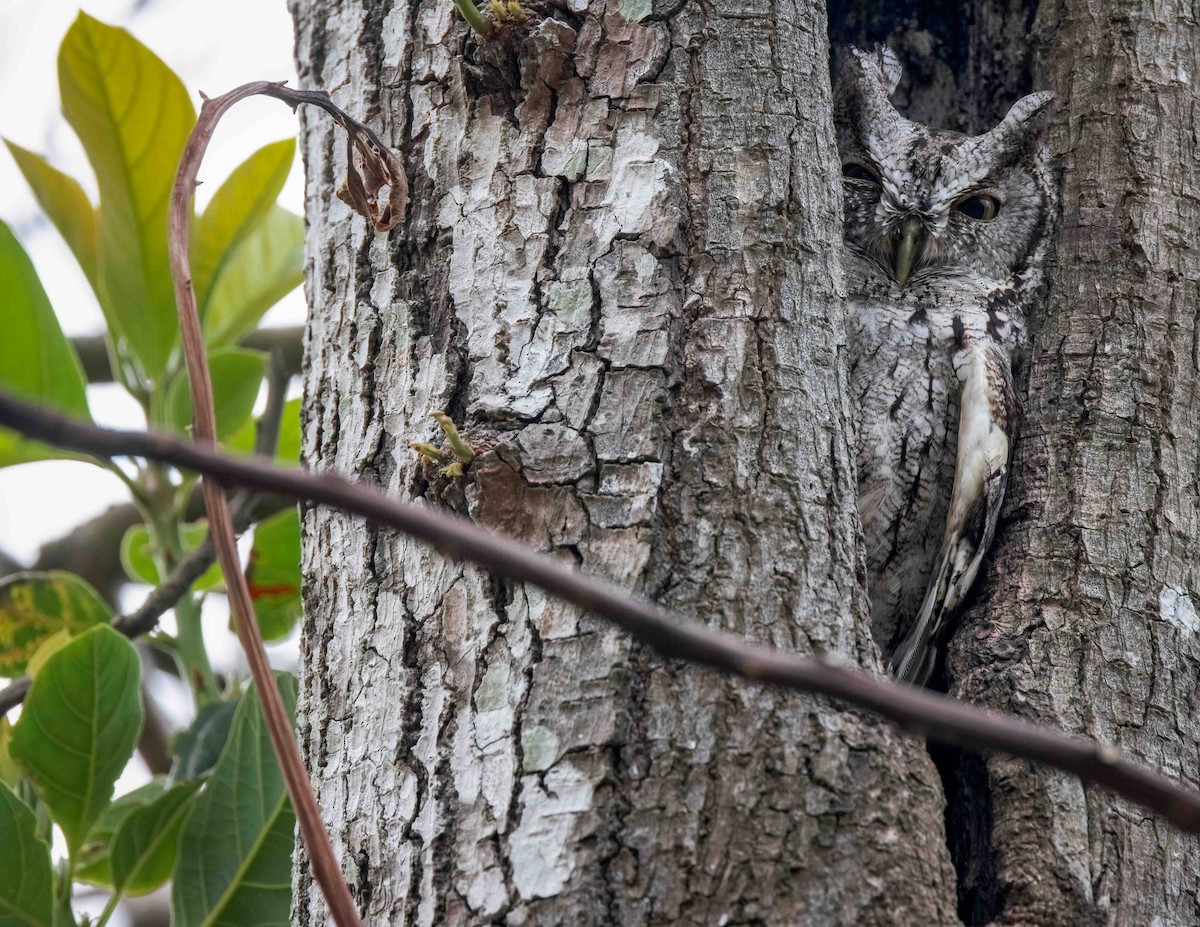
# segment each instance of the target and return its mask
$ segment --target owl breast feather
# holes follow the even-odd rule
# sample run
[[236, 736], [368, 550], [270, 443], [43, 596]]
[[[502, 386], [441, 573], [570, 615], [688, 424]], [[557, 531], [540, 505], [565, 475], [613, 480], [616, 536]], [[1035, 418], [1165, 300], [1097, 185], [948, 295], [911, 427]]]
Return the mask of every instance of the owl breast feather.
[[1022, 344], [1024, 320], [986, 310], [995, 283], [969, 277], [937, 278], [901, 289], [871, 273], [856, 281], [854, 261], [848, 260], [850, 293], [847, 316], [851, 396], [856, 408], [856, 446], [859, 486], [859, 509], [864, 532], [873, 629], [877, 643], [885, 653], [904, 633], [920, 609], [942, 549], [954, 480], [961, 389], [954, 361], [968, 343], [983, 339], [998, 347], [1009, 363]]

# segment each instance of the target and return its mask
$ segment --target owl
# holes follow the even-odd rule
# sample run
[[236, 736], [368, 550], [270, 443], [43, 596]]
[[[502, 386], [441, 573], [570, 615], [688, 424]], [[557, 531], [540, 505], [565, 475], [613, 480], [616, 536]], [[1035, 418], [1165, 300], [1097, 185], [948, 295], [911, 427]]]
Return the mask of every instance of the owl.
[[1026, 318], [1043, 294], [1057, 211], [1056, 187], [1040, 128], [1053, 95], [1037, 92], [1017, 101], [997, 127], [979, 137], [932, 129], [905, 119], [888, 100], [901, 76], [899, 61], [889, 49], [848, 50], [835, 90], [835, 120], [843, 172], [850, 388], [854, 407], [860, 514], [864, 531], [873, 630], [892, 672], [903, 682], [927, 685], [960, 608], [994, 536], [1006, 487], [1010, 453], [1020, 412], [1012, 371], [1026, 345]]

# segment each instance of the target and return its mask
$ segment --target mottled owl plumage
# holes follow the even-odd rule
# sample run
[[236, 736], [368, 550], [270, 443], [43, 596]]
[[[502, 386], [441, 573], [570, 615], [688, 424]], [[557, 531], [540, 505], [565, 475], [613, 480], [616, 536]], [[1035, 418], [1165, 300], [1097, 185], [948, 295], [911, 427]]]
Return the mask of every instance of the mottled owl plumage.
[[924, 127], [902, 117], [888, 100], [902, 73], [892, 51], [848, 49], [835, 92], [838, 144], [843, 164], [851, 390], [857, 413], [856, 434], [860, 512], [866, 540], [873, 629], [892, 671], [901, 681], [926, 685], [965, 595], [994, 536], [1007, 481], [1009, 456], [1020, 411], [1013, 383], [1013, 364], [1025, 347], [1025, 319], [1042, 294], [1057, 208], [1054, 182], [1039, 127], [1052, 95], [1038, 92], [1019, 100], [995, 129], [976, 137]]

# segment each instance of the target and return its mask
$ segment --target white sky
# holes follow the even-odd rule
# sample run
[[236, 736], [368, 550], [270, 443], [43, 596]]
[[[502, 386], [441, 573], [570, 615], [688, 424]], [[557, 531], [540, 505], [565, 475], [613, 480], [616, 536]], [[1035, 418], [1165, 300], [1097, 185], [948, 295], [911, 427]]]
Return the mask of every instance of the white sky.
[[[81, 146], [61, 116], [56, 73], [57, 47], [80, 8], [98, 19], [127, 28], [180, 74], [189, 90], [216, 95], [246, 81], [261, 79], [294, 79], [292, 23], [283, 0], [89, 0], [0, 0], [0, 135], [47, 156], [54, 165], [78, 178], [95, 198], [95, 184]], [[0, 549], [28, 564], [43, 543], [125, 497], [123, 487], [112, 475], [86, 464], [53, 461], [0, 470]], [[67, 335], [96, 333], [102, 329], [102, 317], [89, 287], [55, 229], [43, 218], [7, 150], [0, 147], [0, 217], [12, 226], [33, 259]], [[298, 123], [286, 106], [272, 100], [252, 100], [239, 105], [223, 120], [201, 170], [200, 206], [232, 168], [260, 146], [296, 133]], [[89, 389], [92, 414], [103, 423], [131, 426], [140, 424], [138, 407], [118, 386]], [[270, 312], [264, 324], [298, 324], [303, 319], [303, 301], [298, 291]], [[280, 202], [295, 212], [302, 211], [302, 182], [296, 165]]]

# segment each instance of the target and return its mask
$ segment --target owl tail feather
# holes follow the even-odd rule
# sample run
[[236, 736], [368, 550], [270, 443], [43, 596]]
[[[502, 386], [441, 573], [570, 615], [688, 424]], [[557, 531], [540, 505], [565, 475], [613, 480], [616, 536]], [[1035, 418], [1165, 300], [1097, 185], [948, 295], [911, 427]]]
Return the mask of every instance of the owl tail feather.
[[1011, 370], [1006, 361], [1000, 364], [985, 345], [966, 344], [955, 362], [962, 385], [955, 478], [938, 567], [918, 613], [898, 645], [888, 654], [889, 669], [899, 681], [924, 687], [937, 666], [938, 649], [946, 639], [962, 599], [971, 586], [995, 534], [1006, 489], [1011, 432], [1015, 424], [1015, 395], [1012, 389]]
[[993, 539], [1007, 483], [1007, 464], [989, 474], [969, 520], [973, 524], [965, 530], [957, 530], [949, 523], [938, 570], [928, 589], [920, 611], [903, 638], [889, 656], [889, 669], [899, 681], [918, 686], [926, 686], [937, 665], [941, 646], [949, 635], [956, 612], [975, 579], [983, 559]]

